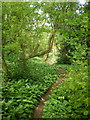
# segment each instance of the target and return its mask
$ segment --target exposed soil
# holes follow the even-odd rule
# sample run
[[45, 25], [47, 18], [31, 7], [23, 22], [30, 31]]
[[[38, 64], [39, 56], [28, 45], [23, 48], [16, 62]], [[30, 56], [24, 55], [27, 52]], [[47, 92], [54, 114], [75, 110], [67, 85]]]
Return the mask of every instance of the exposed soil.
[[49, 98], [50, 93], [51, 95], [52, 90], [53, 90], [58, 86], [59, 86], [61, 82], [65, 80], [65, 74], [67, 73], [60, 68], [57, 69], [60, 71], [60, 74], [63, 74], [59, 77], [58, 77], [56, 82], [52, 84], [48, 90], [39, 102], [39, 104], [36, 108], [34, 112], [34, 114], [33, 118], [36, 120], [43, 117], [42, 116], [42, 115], [44, 107], [45, 107], [44, 102], [48, 100]]

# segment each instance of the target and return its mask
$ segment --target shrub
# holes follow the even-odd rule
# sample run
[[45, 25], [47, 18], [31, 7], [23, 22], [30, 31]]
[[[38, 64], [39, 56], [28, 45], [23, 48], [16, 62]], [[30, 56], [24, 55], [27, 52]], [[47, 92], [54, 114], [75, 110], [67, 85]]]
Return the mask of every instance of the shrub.
[[50, 96], [50, 99], [49, 100], [45, 102], [45, 107], [43, 111], [43, 118], [89, 118], [90, 114], [88, 112], [89, 108], [88, 103], [88, 75], [86, 63], [82, 63], [82, 65], [75, 65], [73, 69], [72, 68], [69, 74], [68, 73], [68, 78], [57, 87]]

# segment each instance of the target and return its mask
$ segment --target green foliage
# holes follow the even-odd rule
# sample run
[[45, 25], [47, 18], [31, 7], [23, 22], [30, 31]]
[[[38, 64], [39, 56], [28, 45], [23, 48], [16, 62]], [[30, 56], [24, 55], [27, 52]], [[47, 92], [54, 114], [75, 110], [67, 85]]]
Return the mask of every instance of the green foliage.
[[[85, 13], [84, 8], [85, 7], [76, 4], [70, 3], [63, 4], [62, 2], [62, 4], [63, 14], [62, 20], [63, 20], [62, 22], [58, 20], [58, 23], [54, 23], [62, 26], [60, 26], [61, 29], [59, 30], [57, 26], [57, 37], [58, 41], [57, 39], [56, 44], [58, 51], [58, 57], [57, 62], [60, 64], [68, 64], [73, 63], [73, 60], [71, 59], [78, 60], [76, 59], [81, 59], [82, 57], [82, 56], [86, 57], [86, 54], [82, 55], [82, 52], [78, 50], [82, 48], [84, 48], [85, 50], [86, 46], [86, 37], [88, 24], [88, 20], [87, 13]], [[56, 11], [58, 11], [59, 8], [58, 7]], [[80, 52], [81, 56], [78, 55]], [[76, 57], [73, 55], [77, 55]], [[72, 7], [73, 4], [73, 9]], [[81, 12], [82, 11], [84, 12]]]
[[[20, 72], [21, 76], [23, 71], [24, 73], [23, 67], [25, 66], [24, 70], [25, 68], [26, 70], [26, 62], [25, 60], [34, 57], [32, 56], [36, 56], [40, 53], [43, 53], [44, 50], [44, 53], [46, 49], [49, 49], [48, 46], [52, 47], [48, 43], [50, 35], [50, 34], [52, 31], [51, 24], [50, 26], [44, 25], [44, 22], [48, 23], [45, 15], [43, 12], [39, 13], [40, 8], [40, 4], [38, 2], [36, 3], [22, 2], [16, 3], [18, 2], [13, 3], [13, 2], [7, 3], [3, 2], [2, 5], [2, 13], [3, 11], [2, 18], [2, 44], [3, 60], [5, 64], [3, 65], [5, 69], [3, 70], [7, 73], [6, 74], [10, 73], [6, 71], [12, 71], [11, 66], [12, 68], [12, 64], [17, 68], [21, 69], [20, 70]], [[10, 78], [12, 78], [12, 72], [11, 75]], [[13, 67], [13, 71], [15, 70]], [[49, 27], [50, 29], [47, 28]]]
[[63, 55], [59, 54], [58, 56], [57, 63], [60, 64], [71, 64], [70, 58], [66, 55], [64, 53]]
[[71, 69], [75, 68], [74, 67], [73, 64], [54, 64], [54, 66], [58, 68], [62, 68], [63, 70], [68, 72], [72, 70]]
[[51, 84], [55, 81], [58, 74], [58, 70], [55, 69], [55, 67], [52, 67], [47, 64], [45, 64], [38, 62], [34, 60], [30, 60], [29, 62], [28, 60], [28, 66], [30, 66], [29, 71], [28, 69], [29, 73], [26, 72], [26, 75], [24, 74], [26, 78], [13, 78], [13, 80], [8, 82], [7, 83], [3, 82], [2, 91], [2, 97], [3, 95], [2, 103], [3, 107], [2, 111], [3, 115], [3, 120], [8, 119], [6, 120], [19, 119], [23, 119], [21, 120], [32, 118], [33, 114], [33, 112], [38, 103], [38, 102], [41, 98], [43, 94], [47, 91]]
[[81, 65], [78, 65], [76, 64], [73, 69], [72, 68], [68, 75], [67, 77], [69, 77], [64, 81], [53, 91], [52, 95], [50, 95], [50, 99], [49, 100], [45, 102], [45, 106], [46, 106], [43, 111], [43, 118], [89, 118], [90, 114], [88, 112], [89, 108], [88, 103], [88, 78], [87, 63], [84, 63], [79, 61], [78, 63]]
[[[2, 111], [3, 115], [3, 120], [13, 120], [18, 119], [23, 120], [32, 118], [34, 110], [42, 96], [46, 92], [50, 86], [56, 79], [59, 72], [56, 68], [62, 68], [65, 70], [69, 71], [68, 78], [57, 87], [53, 92], [48, 101], [46, 101], [44, 111], [43, 118], [83, 118], [87, 119], [90, 115], [88, 112], [88, 108], [87, 83], [88, 78], [87, 71], [87, 64], [85, 60], [87, 59], [86, 55], [87, 47], [86, 43], [88, 27], [88, 19], [87, 14], [84, 10], [84, 6], [79, 5], [78, 3], [68, 2], [61, 2], [63, 3], [55, 2], [33, 2], [35, 3], [29, 2], [18, 2], [14, 3], [12, 2], [8, 3], [2, 2], [2, 30], [3, 28], [2, 35], [2, 49], [3, 57], [2, 62], [3, 70], [8, 74], [9, 78], [4, 75], [2, 90], [2, 96], [3, 94], [2, 103], [3, 107]], [[35, 58], [28, 60], [27, 59], [35, 56], [44, 55], [46, 50], [49, 51], [55, 41], [59, 52], [58, 55], [58, 63], [62, 64], [62, 63], [66, 64], [75, 63], [71, 65], [54, 65], [50, 66], [49, 64], [45, 63], [45, 64], [41, 62], [41, 58]], [[39, 54], [43, 52], [44, 54]]]

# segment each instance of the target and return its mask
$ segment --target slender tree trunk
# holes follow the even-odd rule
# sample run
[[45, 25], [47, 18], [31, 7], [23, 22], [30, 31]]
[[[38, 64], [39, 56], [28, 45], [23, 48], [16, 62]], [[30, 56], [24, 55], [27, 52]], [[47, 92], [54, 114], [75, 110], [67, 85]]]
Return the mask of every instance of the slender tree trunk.
[[20, 48], [21, 46], [20, 57], [19, 66], [21, 70], [20, 71], [20, 75], [23, 77], [27, 76], [25, 75], [27, 74], [25, 74], [27, 70], [27, 66], [25, 56], [25, 49], [24, 42], [23, 44], [21, 40], [20, 42]]
[[48, 52], [47, 54], [45, 54], [43, 58], [43, 62], [46, 62], [48, 58], [49, 54]]

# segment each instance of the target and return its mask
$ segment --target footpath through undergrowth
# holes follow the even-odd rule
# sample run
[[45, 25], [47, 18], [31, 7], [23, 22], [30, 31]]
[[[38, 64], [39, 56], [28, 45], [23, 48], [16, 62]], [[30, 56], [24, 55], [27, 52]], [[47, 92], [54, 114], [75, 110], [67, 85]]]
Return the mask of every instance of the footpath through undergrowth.
[[38, 105], [35, 109], [33, 118], [35, 119], [36, 118], [42, 118], [43, 112], [43, 110], [45, 106], [44, 102], [45, 102], [49, 99], [49, 95], [51, 95], [53, 90], [58, 86], [60, 85], [60, 83], [66, 79], [66, 75], [65, 77], [66, 72], [60, 68], [57, 69], [59, 70], [61, 75], [57, 78], [57, 81], [52, 84], [48, 90], [44, 95], [41, 100], [40, 100]]

